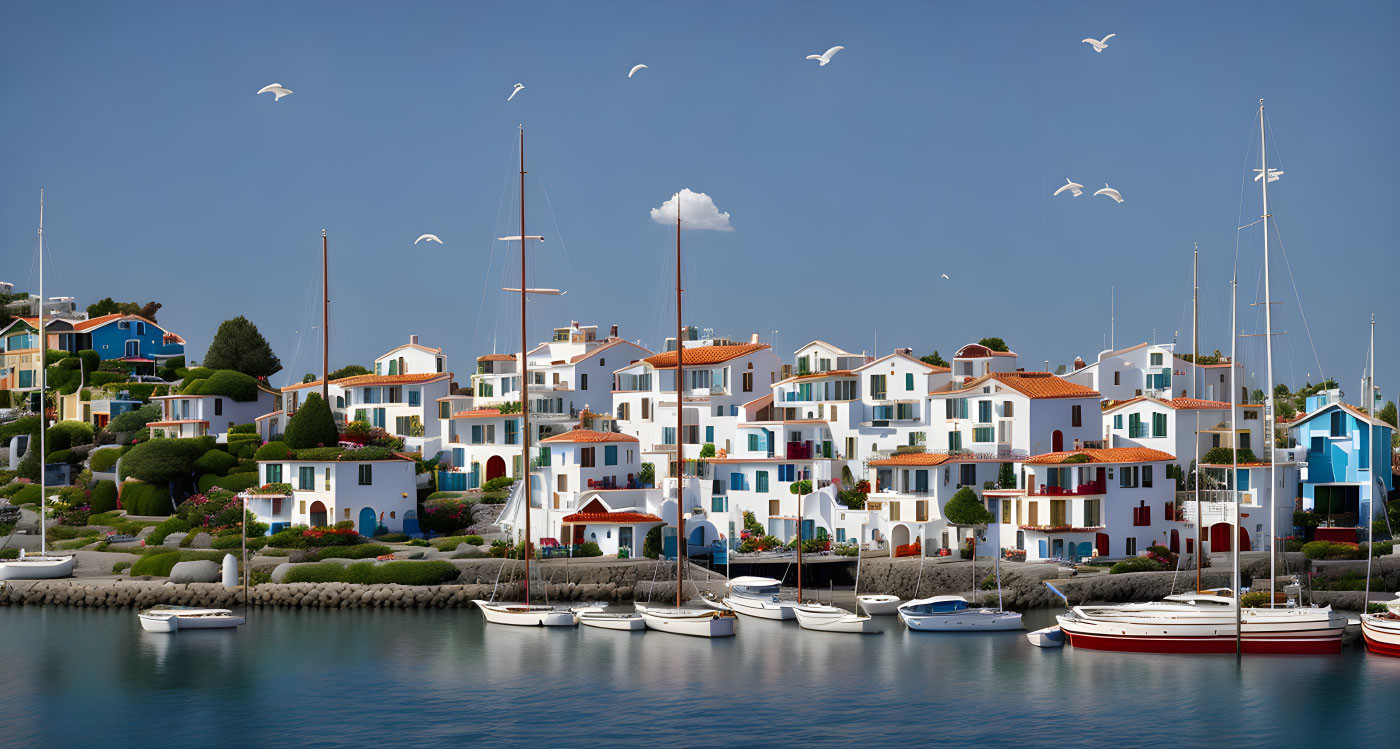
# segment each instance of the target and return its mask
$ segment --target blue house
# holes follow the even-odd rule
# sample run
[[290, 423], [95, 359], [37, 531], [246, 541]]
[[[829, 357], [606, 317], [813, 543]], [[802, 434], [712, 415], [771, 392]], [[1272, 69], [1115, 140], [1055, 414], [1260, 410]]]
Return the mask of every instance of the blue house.
[[1303, 509], [1330, 515], [1355, 515], [1361, 527], [1365, 527], [1362, 519], [1372, 515], [1372, 500], [1378, 498], [1383, 504], [1392, 486], [1391, 463], [1392, 426], [1366, 414], [1356, 407], [1341, 402], [1339, 390], [1330, 390], [1308, 398], [1306, 402], [1307, 413], [1288, 425], [1294, 444], [1306, 451], [1306, 462], [1300, 472]]
[[172, 357], [184, 355], [185, 343], [183, 338], [140, 316], [116, 313], [60, 325], [55, 322], [49, 331], [53, 347], [72, 352], [87, 349], [95, 350], [103, 360], [122, 360], [160, 364]]

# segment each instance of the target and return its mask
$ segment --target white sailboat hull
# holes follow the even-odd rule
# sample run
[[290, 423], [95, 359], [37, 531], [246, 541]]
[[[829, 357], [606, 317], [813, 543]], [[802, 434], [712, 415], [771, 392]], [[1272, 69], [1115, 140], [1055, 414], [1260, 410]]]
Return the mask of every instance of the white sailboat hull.
[[166, 633], [172, 633], [177, 631], [178, 627], [178, 623], [176, 617], [170, 614], [148, 614], [144, 612], [138, 615], [142, 629], [149, 632]]
[[895, 615], [902, 601], [899, 597], [891, 595], [859, 595], [857, 599], [858, 608], [871, 616]]
[[1019, 612], [998, 611], [991, 609], [968, 609], [957, 613], [923, 615], [913, 614], [900, 610], [899, 616], [909, 629], [919, 631], [963, 632], [974, 631], [1006, 631], [1023, 629], [1022, 616]]
[[578, 622], [575, 614], [571, 611], [543, 605], [528, 605], [517, 603], [497, 603], [481, 600], [472, 601], [482, 612], [487, 623], [520, 626], [575, 626]]
[[1365, 614], [1361, 616], [1361, 626], [1363, 638], [1367, 649], [1374, 653], [1391, 656], [1400, 656], [1400, 620], [1395, 614]]
[[1034, 631], [1026, 633], [1027, 640], [1034, 646], [1042, 648], [1055, 648], [1062, 647], [1065, 642], [1065, 636], [1058, 626], [1050, 626]]
[[734, 636], [736, 632], [736, 618], [732, 613], [712, 610], [677, 608], [654, 608], [637, 605], [637, 610], [648, 629], [676, 634], [710, 638]]
[[779, 600], [748, 598], [740, 596], [729, 596], [721, 600], [735, 613], [753, 617], [774, 620], [786, 620], [795, 618], [792, 602]]
[[597, 608], [574, 609], [579, 624], [595, 628], [619, 631], [643, 631], [646, 627], [643, 619], [639, 613], [619, 613], [607, 612]]
[[245, 623], [245, 618], [225, 609], [171, 606], [160, 606], [138, 612], [138, 616], [143, 630], [153, 632], [172, 632], [183, 630], [235, 628]]
[[800, 627], [807, 630], [844, 633], [869, 634], [877, 634], [881, 631], [870, 616], [855, 614], [837, 607], [822, 605], [799, 605], [792, 607]]
[[35, 555], [19, 559], [0, 561], [0, 580], [56, 579], [71, 576], [74, 566], [74, 556], [39, 556]]
[[[1231, 653], [1235, 651], [1236, 629], [1234, 603], [1230, 601], [1205, 608], [1180, 602], [1164, 601], [1113, 606], [1078, 606], [1071, 613], [1057, 617], [1071, 645], [1090, 649], [1158, 653]], [[1327, 654], [1340, 652], [1346, 620], [1328, 607], [1309, 608], [1245, 608], [1240, 613], [1239, 637], [1243, 652], [1275, 654]]]

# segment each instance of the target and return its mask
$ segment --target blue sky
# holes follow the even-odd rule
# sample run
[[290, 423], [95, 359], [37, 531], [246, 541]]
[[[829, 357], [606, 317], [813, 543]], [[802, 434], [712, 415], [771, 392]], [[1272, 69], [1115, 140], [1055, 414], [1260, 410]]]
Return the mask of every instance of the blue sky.
[[[987, 334], [1005, 337], [1029, 369], [1096, 355], [1108, 335], [1110, 286], [1117, 288], [1116, 343], [1189, 336], [1190, 247], [1202, 246], [1203, 349], [1228, 348], [1228, 282], [1239, 226], [1258, 218], [1259, 190], [1245, 175], [1257, 162], [1256, 100], [1268, 100], [1271, 155], [1288, 173], [1270, 192], [1293, 280], [1273, 255], [1277, 379], [1294, 382], [1325, 372], [1356, 392], [1372, 311], [1383, 341], [1395, 341], [1400, 270], [1391, 213], [1396, 202], [1400, 6], [1390, 3], [705, 3], [10, 3], [0, 8], [0, 280], [31, 284], [38, 189], [48, 189], [52, 295], [162, 301], [161, 321], [185, 335], [197, 357], [221, 320], [242, 313], [255, 321], [296, 376], [318, 367], [313, 292], [322, 227], [330, 231], [333, 260], [332, 363], [364, 362], [414, 333], [447, 349], [456, 372], [469, 372], [472, 357], [515, 340], [514, 306], [497, 291], [515, 256], [490, 237], [512, 232], [516, 123], [526, 124], [530, 229], [550, 239], [532, 255], [531, 285], [568, 288], [567, 296], [531, 302], [531, 339], [575, 318], [656, 346], [671, 324], [671, 233], [648, 214], [682, 186], [711, 195], [735, 230], [686, 232], [687, 321], [736, 338], [776, 330], [781, 355], [816, 336], [851, 349], [951, 350]], [[1240, 233], [1242, 330], [1258, 332], [1260, 244], [1257, 229]], [[1379, 382], [1400, 384], [1400, 352], [1382, 346]], [[824, 69], [802, 58], [836, 44], [847, 47]], [[1049, 196], [1069, 176], [1089, 188], [1082, 198]], [[297, 92], [279, 102], [253, 92], [274, 80]], [[1106, 182], [1123, 191], [1124, 205], [1089, 194]], [[1101, 55], [1079, 41], [1117, 33]], [[447, 245], [411, 245], [422, 232], [438, 233]], [[1242, 352], [1259, 361], [1263, 338], [1248, 338]]]

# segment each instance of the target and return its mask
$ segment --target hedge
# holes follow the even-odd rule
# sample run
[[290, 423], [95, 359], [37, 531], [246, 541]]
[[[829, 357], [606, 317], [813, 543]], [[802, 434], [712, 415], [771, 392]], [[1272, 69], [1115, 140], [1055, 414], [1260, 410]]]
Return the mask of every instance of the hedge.
[[133, 478], [149, 483], [162, 483], [187, 476], [194, 470], [195, 461], [215, 446], [214, 437], [206, 436], [187, 439], [153, 439], [135, 446], [126, 454], [121, 466], [120, 479]]
[[1110, 574], [1114, 574], [1136, 572], [1156, 572], [1163, 571], [1164, 567], [1155, 561], [1144, 556], [1139, 556], [1116, 563], [1109, 570]]
[[61, 449], [49, 453], [47, 460], [48, 463], [53, 464], [63, 463], [65, 464], [74, 462], [74, 457], [71, 451], [67, 449]]
[[231, 476], [237, 474], [250, 473], [255, 475], [258, 471], [258, 467], [256, 463], [249, 465], [245, 464], [245, 461], [240, 460], [238, 464], [228, 470], [227, 475]]
[[238, 459], [223, 450], [216, 448], [208, 451], [194, 462], [195, 471], [205, 474], [216, 474], [221, 476], [227, 474], [230, 469], [238, 465]]
[[286, 459], [291, 457], [291, 451], [284, 441], [273, 441], [259, 447], [255, 452], [254, 457], [258, 461], [269, 460], [279, 460]]
[[187, 382], [197, 379], [207, 379], [213, 375], [217, 370], [204, 367], [195, 367], [186, 370], [185, 372], [176, 374], [181, 374], [181, 379]]
[[92, 425], [82, 421], [65, 420], [55, 424], [48, 429], [46, 437], [46, 446], [50, 451], [65, 450], [73, 446], [91, 444], [94, 439], [94, 429]]
[[40, 486], [36, 483], [32, 483], [24, 486], [10, 498], [11, 504], [18, 506], [19, 505], [32, 503], [37, 504], [39, 501], [41, 491]]
[[291, 567], [284, 578], [283, 583], [311, 583], [342, 582], [345, 575], [345, 568], [337, 563], [325, 562]]
[[1364, 559], [1364, 554], [1357, 544], [1351, 544], [1319, 540], [1303, 544], [1302, 551], [1306, 558], [1316, 560], [1339, 559]]
[[257, 435], [257, 427], [256, 423], [248, 423], [244, 424], [234, 425], [228, 430], [230, 435], [240, 434]]
[[128, 433], [137, 431], [151, 421], [155, 421], [161, 418], [161, 408], [154, 404], [147, 404], [133, 410], [122, 413], [112, 418], [107, 427], [107, 431], [115, 433]]
[[181, 561], [181, 553], [177, 551], [168, 551], [144, 556], [135, 563], [130, 570], [130, 575], [135, 576], [151, 575], [156, 576], [168, 576], [175, 565]]
[[381, 544], [365, 543], [346, 546], [325, 547], [318, 552], [317, 558], [321, 560], [334, 558], [347, 559], [362, 559], [373, 558], [393, 552], [389, 547]]
[[200, 477], [198, 484], [198, 488], [201, 493], [206, 493], [216, 486], [232, 492], [240, 492], [258, 485], [257, 472], [253, 473], [235, 473], [224, 476], [218, 476], [214, 474], [206, 474]]
[[11, 438], [18, 435], [33, 435], [37, 438], [39, 426], [39, 419], [37, 414], [20, 418], [8, 423], [0, 424], [0, 444], [7, 446]]
[[90, 465], [90, 469], [95, 472], [109, 472], [113, 470], [117, 462], [123, 454], [123, 450], [118, 448], [110, 448], [106, 449], [98, 450], [91, 454]]
[[180, 517], [170, 517], [156, 525], [146, 539], [147, 544], [151, 546], [159, 546], [172, 533], [189, 531], [191, 527], [189, 523]]
[[165, 484], [153, 484], [136, 481], [129, 481], [120, 485], [120, 503], [129, 515], [150, 516], [166, 516], [172, 513], [174, 508], [168, 488]]
[[430, 544], [440, 551], [448, 552], [453, 551], [462, 543], [479, 546], [484, 545], [484, 539], [478, 535], [459, 535], [433, 539]]
[[206, 378], [187, 379], [180, 392], [187, 395], [201, 395], [224, 396], [238, 402], [247, 402], [256, 400], [259, 392], [258, 381], [251, 376], [232, 370], [218, 370], [213, 372]]
[[426, 561], [398, 561], [381, 563], [359, 562], [343, 567], [337, 563], [329, 562], [295, 566], [288, 570], [284, 582], [341, 582], [365, 584], [440, 585], [459, 579], [460, 570], [450, 562], [443, 560]]
[[89, 499], [90, 505], [90, 513], [94, 514], [111, 511], [117, 509], [117, 491], [115, 482], [108, 480], [98, 481], [93, 488]]
[[253, 459], [257, 450], [259, 445], [257, 440], [231, 442], [228, 447], [229, 452], [239, 459]]

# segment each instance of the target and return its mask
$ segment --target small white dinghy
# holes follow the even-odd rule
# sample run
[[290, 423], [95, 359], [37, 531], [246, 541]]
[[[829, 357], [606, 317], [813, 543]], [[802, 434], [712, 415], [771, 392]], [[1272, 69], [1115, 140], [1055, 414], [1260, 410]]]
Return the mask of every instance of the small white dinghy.
[[51, 556], [46, 554], [26, 555], [22, 549], [21, 556], [16, 559], [0, 561], [0, 580], [28, 580], [64, 578], [73, 575], [74, 556]]
[[1062, 647], [1065, 642], [1065, 636], [1059, 626], [1052, 626], [1026, 633], [1026, 638], [1032, 645], [1042, 648], [1055, 648]]
[[245, 618], [225, 609], [162, 605], [140, 611], [138, 615], [142, 627], [144, 631], [169, 633], [181, 630], [231, 628], [238, 627], [245, 623]]
[[472, 601], [482, 612], [487, 623], [521, 626], [577, 626], [578, 620], [573, 612], [547, 605], [529, 605], [521, 603], [495, 603], [480, 599]]
[[577, 618], [579, 624], [596, 628], [623, 631], [643, 631], [646, 627], [645, 622], [640, 614], [635, 612], [607, 612], [603, 606], [582, 606], [571, 609]]
[[736, 632], [736, 616], [731, 612], [705, 609], [653, 607], [636, 603], [636, 609], [649, 629], [677, 634], [710, 638], [734, 636]]
[[961, 596], [941, 595], [929, 598], [912, 600], [898, 607], [899, 616], [911, 630], [928, 631], [996, 631], [1023, 629], [1021, 613], [988, 608], [974, 608]]
[[858, 608], [867, 614], [873, 616], [894, 615], [898, 613], [898, 608], [902, 601], [898, 596], [889, 595], [870, 594], [857, 596]]
[[722, 599], [722, 603], [735, 613], [772, 620], [785, 620], [794, 618], [793, 607], [797, 602], [780, 599], [781, 581], [773, 578], [752, 576], [741, 576], [728, 582], [731, 594]]
[[879, 634], [881, 631], [870, 616], [855, 614], [838, 607], [821, 604], [799, 604], [792, 607], [800, 627], [807, 630], [831, 632], [866, 634]]

